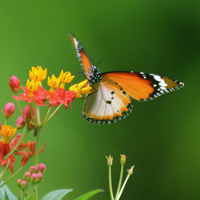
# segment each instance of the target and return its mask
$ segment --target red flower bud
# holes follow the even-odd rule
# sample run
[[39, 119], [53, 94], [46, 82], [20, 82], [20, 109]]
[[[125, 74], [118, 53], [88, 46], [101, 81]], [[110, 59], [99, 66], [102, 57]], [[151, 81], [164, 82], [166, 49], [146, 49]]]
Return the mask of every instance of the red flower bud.
[[31, 173], [29, 172], [25, 172], [23, 178], [24, 180], [28, 182], [30, 179]]
[[22, 116], [23, 115], [19, 116], [17, 120], [16, 121], [16, 128], [19, 129], [23, 128], [25, 126], [25, 122]]
[[30, 109], [30, 105], [26, 105], [28, 106], [25, 106], [22, 112], [22, 115], [25, 121], [29, 122], [32, 118], [33, 115], [34, 117], [34, 111], [32, 107], [31, 106], [32, 112]]
[[38, 174], [34, 173], [31, 175], [31, 179], [30, 179], [33, 184], [37, 182], [37, 175]]
[[21, 181], [20, 186], [22, 190], [25, 190], [27, 187], [28, 183], [25, 181]]
[[42, 173], [38, 173], [37, 176], [37, 183], [41, 182], [43, 179], [43, 174]]
[[20, 87], [20, 83], [19, 79], [15, 76], [11, 76], [9, 82], [10, 87], [12, 91], [16, 93], [17, 92], [19, 91]]
[[12, 116], [15, 110], [15, 105], [11, 102], [7, 103], [4, 107], [4, 109], [3, 113], [6, 118], [8, 118]]
[[39, 165], [38, 163], [37, 169], [38, 167], [38, 172], [41, 172], [42, 173], [46, 171], [46, 165], [42, 163], [40, 163]]

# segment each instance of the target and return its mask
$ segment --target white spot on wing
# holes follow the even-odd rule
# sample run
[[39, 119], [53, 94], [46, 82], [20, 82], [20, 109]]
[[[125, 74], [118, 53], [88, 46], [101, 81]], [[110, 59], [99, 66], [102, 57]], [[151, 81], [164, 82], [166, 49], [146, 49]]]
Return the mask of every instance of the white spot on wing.
[[163, 79], [162, 80], [161, 76], [157, 75], [153, 75], [154, 79], [159, 82], [159, 84], [161, 87], [162, 90], [163, 88], [166, 89], [164, 87], [168, 86], [167, 85]]

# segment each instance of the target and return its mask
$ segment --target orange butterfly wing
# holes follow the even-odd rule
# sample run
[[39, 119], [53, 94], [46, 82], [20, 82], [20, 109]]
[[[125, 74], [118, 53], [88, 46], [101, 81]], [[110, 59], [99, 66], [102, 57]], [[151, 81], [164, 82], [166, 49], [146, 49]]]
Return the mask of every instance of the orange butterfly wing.
[[120, 85], [127, 94], [134, 99], [140, 101], [144, 101], [146, 100], [155, 98], [162, 95], [162, 94], [170, 92], [178, 89], [184, 86], [184, 83], [177, 80], [158, 75], [145, 73], [141, 72], [127, 72], [121, 71], [123, 72], [118, 71], [120, 72], [113, 72], [103, 73], [102, 76], [102, 81], [107, 83], [111, 82]]
[[78, 57], [81, 64], [82, 65], [85, 72], [86, 77], [89, 78], [89, 76], [91, 72], [90, 73], [90, 68], [92, 65], [92, 64], [89, 58], [81, 45], [77, 39], [70, 33], [69, 36], [73, 44], [77, 54], [77, 58]]

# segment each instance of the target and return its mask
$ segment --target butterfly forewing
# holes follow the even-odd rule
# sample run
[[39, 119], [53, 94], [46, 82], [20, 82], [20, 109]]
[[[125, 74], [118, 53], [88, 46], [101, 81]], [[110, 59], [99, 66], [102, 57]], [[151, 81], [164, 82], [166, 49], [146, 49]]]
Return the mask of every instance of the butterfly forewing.
[[184, 86], [185, 85], [181, 82], [177, 80], [153, 74], [151, 74], [140, 72], [128, 72], [121, 71], [117, 72], [113, 72], [103, 73], [102, 76], [102, 81], [107, 82], [113, 82], [116, 84], [120, 85], [126, 93], [134, 99], [139, 101], [143, 101], [155, 98], [162, 95], [162, 94], [170, 92], [178, 89]]
[[92, 65], [92, 64], [89, 58], [81, 45], [77, 39], [71, 34], [69, 34], [69, 36], [73, 44], [77, 54], [77, 56], [79, 59], [81, 65], [82, 65], [85, 72], [86, 77], [89, 78], [89, 76], [91, 72], [90, 73], [90, 69]]

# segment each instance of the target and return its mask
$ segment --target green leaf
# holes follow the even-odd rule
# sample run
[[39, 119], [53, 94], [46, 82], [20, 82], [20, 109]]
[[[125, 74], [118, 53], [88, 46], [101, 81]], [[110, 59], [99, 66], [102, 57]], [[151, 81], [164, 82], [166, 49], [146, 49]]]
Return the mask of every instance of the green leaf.
[[94, 196], [95, 195], [100, 192], [104, 192], [103, 191], [102, 189], [97, 189], [92, 191], [91, 191], [75, 199], [76, 200], [87, 200]]
[[9, 200], [7, 193], [5, 191], [5, 200]]
[[56, 190], [49, 193], [44, 196], [41, 200], [60, 200], [68, 193], [72, 191], [72, 189], [59, 189], [61, 190]]
[[[9, 199], [10, 200], [17, 200], [17, 199], [13, 194], [9, 188], [8, 189], [7, 185], [4, 185], [4, 186], [0, 188], [0, 199], [3, 200]], [[2, 180], [0, 185], [4, 183]]]

